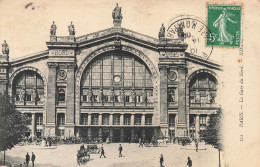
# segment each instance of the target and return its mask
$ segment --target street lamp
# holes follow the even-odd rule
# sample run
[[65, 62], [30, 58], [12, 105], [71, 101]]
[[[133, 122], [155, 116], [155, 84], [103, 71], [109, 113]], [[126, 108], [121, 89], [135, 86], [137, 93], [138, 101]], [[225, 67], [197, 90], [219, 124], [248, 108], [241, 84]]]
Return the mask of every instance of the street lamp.
[[71, 130], [69, 128], [69, 136], [70, 138], [70, 134]]
[[165, 131], [165, 136], [164, 136], [166, 140], [166, 129]]
[[186, 131], [184, 129], [184, 139], [185, 137], [185, 133]]
[[50, 135], [50, 128], [49, 130], [49, 137]]

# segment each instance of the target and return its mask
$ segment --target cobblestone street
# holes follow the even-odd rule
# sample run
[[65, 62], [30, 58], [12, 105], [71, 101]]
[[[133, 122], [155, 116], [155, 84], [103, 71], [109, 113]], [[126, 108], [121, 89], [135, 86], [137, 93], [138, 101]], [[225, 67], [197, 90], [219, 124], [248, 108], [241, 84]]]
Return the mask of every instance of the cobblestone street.
[[[97, 167], [159, 167], [159, 160], [160, 154], [164, 154], [164, 167], [179, 167], [186, 166], [187, 161], [187, 157], [191, 157], [193, 163], [193, 167], [218, 167], [218, 151], [209, 145], [200, 144], [198, 153], [195, 150], [195, 144], [191, 145], [183, 146], [175, 144], [168, 144], [167, 147], [147, 147], [139, 148], [138, 144], [132, 143], [130, 144], [126, 143], [122, 143], [123, 149], [123, 157], [121, 158], [118, 157], [118, 149], [119, 143], [114, 143], [110, 144], [104, 144], [104, 147], [106, 158], [99, 158], [100, 154], [91, 154], [91, 160], [80, 166]], [[58, 166], [67, 167], [78, 166], [76, 159], [76, 152], [80, 147], [79, 143], [74, 145], [61, 145], [54, 149], [47, 149], [40, 146], [31, 145], [25, 146], [18, 146], [6, 152], [7, 156], [7, 160], [20, 164], [24, 162], [26, 153], [29, 152], [30, 156], [33, 151], [36, 156], [35, 166], [38, 167], [48, 166], [49, 167], [54, 167]], [[3, 154], [1, 151], [1, 161], [3, 158]], [[31, 160], [29, 165], [31, 167]]]

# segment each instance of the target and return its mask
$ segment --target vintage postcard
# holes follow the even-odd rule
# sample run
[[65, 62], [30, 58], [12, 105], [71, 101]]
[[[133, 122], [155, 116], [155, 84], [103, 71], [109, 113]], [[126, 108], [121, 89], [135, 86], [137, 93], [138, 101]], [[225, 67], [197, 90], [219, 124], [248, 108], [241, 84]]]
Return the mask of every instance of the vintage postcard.
[[260, 57], [258, 53], [259, 46], [260, 26], [259, 15], [260, 1], [218, 1], [166, 0], [162, 1], [150, 0], [101, 0], [97, 1], [85, 0], [0, 0], [0, 40], [1, 44], [0, 63], [0, 166], [7, 167], [74, 167], [78, 166], [99, 167], [244, 167], [256, 167], [260, 165], [260, 111], [260, 76]]

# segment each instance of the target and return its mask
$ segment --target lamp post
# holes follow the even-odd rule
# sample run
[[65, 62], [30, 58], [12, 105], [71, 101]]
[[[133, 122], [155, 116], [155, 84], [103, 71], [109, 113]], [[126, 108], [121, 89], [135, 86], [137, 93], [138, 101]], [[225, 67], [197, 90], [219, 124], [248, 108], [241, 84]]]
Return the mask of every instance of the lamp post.
[[184, 139], [185, 137], [185, 133], [186, 131], [184, 129]]
[[69, 138], [70, 136], [71, 130], [69, 128]]
[[49, 130], [49, 137], [50, 135], [50, 128]]

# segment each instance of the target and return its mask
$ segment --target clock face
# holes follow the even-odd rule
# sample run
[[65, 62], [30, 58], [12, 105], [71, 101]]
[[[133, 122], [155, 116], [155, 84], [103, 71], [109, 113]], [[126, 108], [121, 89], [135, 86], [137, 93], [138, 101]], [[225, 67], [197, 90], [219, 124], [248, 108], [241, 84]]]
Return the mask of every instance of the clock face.
[[114, 82], [119, 83], [121, 81], [121, 77], [119, 75], [115, 75], [117, 76], [114, 76]]
[[170, 71], [168, 75], [168, 79], [172, 81], [175, 81], [177, 79], [177, 75], [174, 71]]

